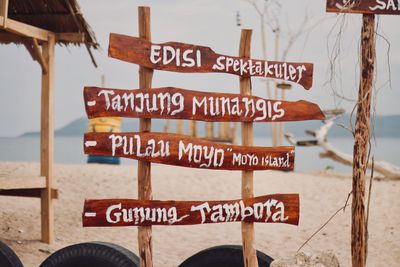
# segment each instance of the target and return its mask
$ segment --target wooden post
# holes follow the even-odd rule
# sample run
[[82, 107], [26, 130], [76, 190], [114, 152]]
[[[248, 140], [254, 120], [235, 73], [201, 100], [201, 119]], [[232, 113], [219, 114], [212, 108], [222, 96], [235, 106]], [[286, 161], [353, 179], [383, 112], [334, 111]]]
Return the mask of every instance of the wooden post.
[[6, 27], [6, 23], [8, 15], [8, 9], [9, 1], [7, 0], [0, 0], [0, 16], [4, 17], [3, 18], [1, 22], [0, 20], [0, 25], [5, 28]]
[[42, 81], [41, 104], [41, 150], [40, 154], [41, 160], [40, 171], [40, 175], [46, 177], [46, 188], [41, 191], [41, 213], [42, 241], [49, 244], [54, 241], [54, 218], [51, 191], [53, 187], [53, 147], [54, 141], [53, 110], [54, 78], [54, 65], [55, 35], [49, 35], [48, 41], [43, 43], [43, 56], [48, 67], [48, 72], [42, 71]]
[[[242, 242], [243, 246], [244, 266], [247, 267], [255, 267], [259, 265], [257, 260], [254, 237], [254, 223], [242, 222]], [[242, 198], [244, 199], [253, 198], [253, 171], [242, 171]], [[239, 57], [250, 58], [251, 42], [252, 31], [245, 29], [241, 31], [241, 35], [239, 53]], [[253, 123], [241, 123], [242, 131], [242, 145], [247, 146], [253, 146]], [[240, 77], [240, 91], [241, 95], [251, 95], [251, 78]]]
[[[152, 252], [152, 226], [140, 226], [138, 229], [138, 239], [140, 263], [140, 267], [153, 267]], [[141, 200], [152, 200], [151, 170], [151, 162], [138, 161], [138, 198]], [[146, 40], [151, 41], [150, 12], [150, 8], [142, 6], [138, 8], [139, 32], [139, 36]], [[139, 71], [139, 88], [151, 88], [152, 84], [153, 70], [140, 66]], [[151, 119], [140, 119], [139, 131], [144, 132], [151, 132]]]
[[213, 139], [214, 137], [214, 126], [213, 122], [207, 122], [205, 123], [206, 127], [206, 138], [209, 139]]
[[176, 120], [176, 133], [179, 134], [183, 134], [183, 121], [181, 120]]
[[[279, 141], [280, 139], [279, 133], [280, 133], [279, 129], [281, 124], [274, 122], [271, 123], [272, 131], [272, 144], [274, 147], [280, 145]], [[279, 48], [280, 34], [280, 30], [279, 28], [275, 30], [275, 60], [278, 60], [279, 56]], [[279, 99], [279, 88], [277, 87], [278, 83], [279, 82], [275, 82], [275, 86], [274, 89], [275, 93], [274, 95], [274, 99], [277, 100]]]
[[228, 126], [229, 128], [229, 123], [227, 122], [221, 122], [220, 125], [219, 134], [219, 138], [226, 140], [229, 139], [229, 131]]
[[190, 120], [189, 123], [189, 135], [193, 137], [196, 137], [197, 135], [197, 122], [193, 120]]
[[353, 160], [352, 211], [352, 229], [351, 231], [352, 241], [351, 245], [352, 249], [352, 267], [363, 267], [366, 263], [366, 254], [365, 249], [366, 245], [365, 212], [365, 178], [368, 159], [368, 150], [370, 134], [370, 111], [374, 71], [375, 59], [375, 14], [363, 14], [363, 25], [361, 35], [361, 75], [359, 91], [357, 113], [355, 129], [355, 139]]

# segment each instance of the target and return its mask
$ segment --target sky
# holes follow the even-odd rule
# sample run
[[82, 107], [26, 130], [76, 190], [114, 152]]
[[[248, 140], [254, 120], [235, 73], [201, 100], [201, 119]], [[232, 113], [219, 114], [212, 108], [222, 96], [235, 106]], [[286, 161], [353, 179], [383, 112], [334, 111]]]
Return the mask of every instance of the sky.
[[[130, 0], [79, 0], [82, 10], [86, 19], [93, 29], [101, 46], [100, 50], [93, 53], [100, 67], [94, 68], [85, 47], [56, 46], [55, 78], [55, 129], [59, 128], [74, 120], [85, 116], [83, 97], [83, 86], [101, 86], [101, 76], [105, 74], [106, 86], [110, 88], [138, 89], [138, 66], [107, 57], [108, 40], [110, 32], [138, 36], [137, 7], [142, 5], [151, 6], [151, 18], [152, 40], [155, 43], [174, 41], [211, 47], [216, 53], [234, 56], [238, 53], [241, 28], [253, 29], [252, 48], [252, 58], [262, 59], [260, 19], [253, 6], [243, 0], [171, 0], [167, 1], [159, 0], [138, 1]], [[287, 100], [294, 101], [302, 99], [319, 104], [321, 109], [344, 108], [347, 112], [351, 112], [358, 92], [359, 70], [359, 47], [362, 15], [338, 15], [325, 12], [325, 0], [280, 0], [281, 6], [279, 17], [281, 31], [280, 46], [280, 54], [275, 55], [275, 35], [269, 26], [267, 33], [267, 60], [281, 59], [282, 51], [287, 47], [290, 36], [298, 32], [307, 16], [306, 33], [296, 39], [286, 58], [287, 61], [314, 63], [314, 83], [312, 89], [308, 91], [296, 85], [286, 94]], [[39, 64], [33, 61], [24, 46], [0, 45], [0, 136], [17, 136], [28, 131], [36, 131], [40, 129], [40, 102], [41, 72]], [[373, 109], [379, 115], [400, 114], [400, 107], [396, 104], [400, 99], [400, 29], [400, 16], [380, 16], [378, 20], [377, 61]], [[153, 87], [171, 86], [204, 91], [239, 93], [239, 76], [227, 74], [187, 74], [162, 71], [154, 71]], [[253, 95], [266, 97], [265, 80], [252, 78]], [[339, 56], [335, 63], [335, 81], [331, 81], [331, 58], [336, 55], [335, 50]], [[236, 25], [237, 12], [240, 13], [241, 27]]]

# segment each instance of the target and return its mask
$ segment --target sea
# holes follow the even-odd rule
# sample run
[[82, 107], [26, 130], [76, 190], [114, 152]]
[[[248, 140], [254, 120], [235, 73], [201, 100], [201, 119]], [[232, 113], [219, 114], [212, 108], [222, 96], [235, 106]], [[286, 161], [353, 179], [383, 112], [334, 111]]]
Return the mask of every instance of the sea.
[[[40, 140], [38, 136], [25, 136], [21, 137], [0, 137], [0, 161], [19, 161], [38, 162], [40, 158]], [[295, 171], [310, 172], [316, 172], [329, 169], [335, 171], [346, 173], [351, 173], [351, 167], [341, 164], [330, 159], [319, 158], [319, 153], [323, 151], [321, 147], [296, 147], [295, 166]], [[87, 156], [83, 152], [83, 137], [77, 136], [55, 136], [55, 162], [62, 164], [86, 164]], [[383, 160], [395, 165], [400, 166], [400, 159], [399, 155], [400, 149], [400, 138], [379, 138], [371, 141], [371, 156], [374, 156], [375, 160]], [[353, 150], [353, 139], [346, 137], [330, 137], [329, 142], [339, 150], [348, 154], [352, 154]], [[254, 140], [254, 145], [259, 146], [271, 146], [271, 139], [267, 137], [256, 137]], [[122, 158], [121, 165], [133, 165], [138, 164], [136, 160]], [[287, 142], [282, 145], [289, 145]]]

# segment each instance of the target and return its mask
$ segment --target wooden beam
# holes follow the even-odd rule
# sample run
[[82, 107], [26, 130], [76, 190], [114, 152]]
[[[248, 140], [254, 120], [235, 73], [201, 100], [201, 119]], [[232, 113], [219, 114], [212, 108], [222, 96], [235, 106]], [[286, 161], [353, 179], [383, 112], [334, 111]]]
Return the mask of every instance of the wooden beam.
[[56, 42], [65, 42], [80, 43], [84, 43], [85, 41], [85, 34], [83, 33], [75, 33], [71, 32], [73, 33], [56, 33]]
[[46, 187], [41, 194], [41, 212], [42, 234], [42, 241], [51, 244], [54, 240], [54, 224], [53, 205], [51, 195], [51, 190], [53, 187], [53, 164], [54, 128], [53, 124], [54, 110], [53, 100], [54, 96], [54, 61], [55, 37], [52, 33], [49, 37], [48, 42], [43, 43], [43, 55], [48, 67], [48, 72], [42, 74], [42, 84], [41, 107], [41, 164], [40, 168], [41, 176], [46, 177]]
[[[254, 224], [247, 222], [242, 222], [242, 239], [243, 249], [244, 267], [254, 267], [258, 266], [258, 262], [256, 254], [255, 244], [254, 229]], [[252, 31], [243, 29], [241, 32], [240, 46], [239, 51], [239, 57], [250, 58], [251, 52], [251, 41]], [[244, 199], [253, 198], [253, 171], [242, 171], [242, 198]], [[244, 122], [241, 124], [242, 128], [242, 145], [247, 146], [253, 146], [253, 124], [251, 123]], [[252, 92], [251, 83], [251, 77], [240, 77], [240, 91], [241, 95], [246, 96], [250, 96]]]
[[9, 0], [0, 0], [0, 24], [3, 28], [6, 24], [7, 19], [8, 15], [8, 12]]
[[33, 48], [35, 55], [37, 59], [37, 60], [41, 66], [42, 70], [42, 73], [47, 74], [48, 72], [48, 65], [45, 60], [43, 56], [41, 48], [39, 46], [37, 39], [32, 38], [34, 39], [32, 39]]
[[28, 176], [3, 175], [5, 176], [0, 176], [0, 190], [17, 189], [41, 188], [45, 188], [46, 184], [45, 177], [41, 176], [36, 177]]
[[29, 37], [37, 39], [43, 41], [48, 41], [50, 35], [53, 36], [55, 34], [50, 31], [40, 28], [27, 24], [11, 19], [8, 18], [4, 24], [3, 27], [6, 31], [10, 32], [27, 37]]
[[[138, 229], [138, 239], [140, 263], [140, 267], [153, 267], [152, 248], [152, 226], [140, 226]], [[151, 163], [144, 161], [138, 161], [138, 173], [137, 177], [138, 181], [138, 198], [141, 200], [152, 200], [151, 167]], [[138, 9], [139, 37], [150, 42], [151, 40], [150, 8], [141, 6]], [[153, 70], [151, 69], [140, 66], [139, 69], [139, 88], [151, 88], [152, 84]], [[151, 131], [151, 119], [140, 119], [139, 131], [146, 132]]]
[[[43, 189], [37, 188], [34, 188], [30, 189], [14, 189], [4, 190], [0, 190], [0, 195], [3, 196], [7, 196], [26, 197], [30, 197], [39, 198], [41, 197], [41, 193]], [[52, 189], [51, 192], [51, 198], [54, 199], [58, 199], [58, 190], [56, 189]]]

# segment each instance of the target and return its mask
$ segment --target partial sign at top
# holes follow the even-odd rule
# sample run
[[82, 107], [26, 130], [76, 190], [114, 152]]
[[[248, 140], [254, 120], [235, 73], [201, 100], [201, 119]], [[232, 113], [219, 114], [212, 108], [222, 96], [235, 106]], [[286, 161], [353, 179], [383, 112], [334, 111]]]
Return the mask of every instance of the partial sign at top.
[[293, 82], [301, 85], [306, 89], [310, 89], [312, 85], [313, 68], [313, 64], [309, 63], [298, 63], [257, 60], [216, 54], [211, 48], [183, 43], [171, 42], [160, 44], [154, 44], [140, 38], [111, 33], [109, 44], [109, 56], [114, 58], [133, 63], [149, 68], [161, 70], [190, 73], [198, 72], [203, 73], [217, 72], [234, 74], [244, 77], [256, 76], [283, 80]]
[[344, 13], [352, 13], [373, 14], [400, 15], [400, 0], [327, 0], [327, 12]]

